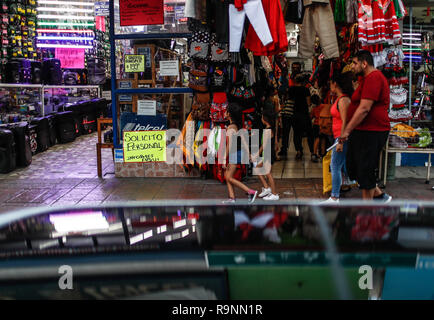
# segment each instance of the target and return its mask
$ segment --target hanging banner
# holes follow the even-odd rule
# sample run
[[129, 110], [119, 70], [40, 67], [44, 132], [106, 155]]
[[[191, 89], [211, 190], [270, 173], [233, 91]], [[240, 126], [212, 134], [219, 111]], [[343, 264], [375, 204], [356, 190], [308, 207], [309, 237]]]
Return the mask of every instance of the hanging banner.
[[139, 72], [144, 72], [145, 68], [145, 56], [143, 55], [125, 55], [125, 71], [126, 73]]
[[61, 68], [68, 69], [68, 68], [73, 69], [84, 69], [85, 67], [84, 61], [85, 55], [85, 49], [63, 48], [55, 48], [55, 57], [60, 60], [61, 64]]
[[164, 24], [164, 11], [163, 0], [119, 0], [120, 12], [120, 26], [154, 25], [159, 24]]
[[160, 162], [166, 161], [166, 131], [123, 131], [123, 144], [124, 162], [129, 163]]

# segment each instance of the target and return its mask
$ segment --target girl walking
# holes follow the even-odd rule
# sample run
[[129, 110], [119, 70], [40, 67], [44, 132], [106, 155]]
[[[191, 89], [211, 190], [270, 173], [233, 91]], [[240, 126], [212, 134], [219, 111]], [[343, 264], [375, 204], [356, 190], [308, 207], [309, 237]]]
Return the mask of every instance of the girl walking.
[[[237, 103], [229, 103], [226, 113], [226, 118], [230, 124], [227, 127], [227, 144], [223, 169], [225, 169], [225, 178], [228, 190], [228, 200], [225, 200], [224, 203], [231, 203], [235, 202], [235, 198], [234, 187], [239, 188], [247, 193], [251, 203], [255, 201], [258, 191], [251, 189], [241, 182], [234, 178], [237, 167], [237, 165], [242, 163], [243, 153], [242, 144], [244, 147], [245, 152], [249, 152], [248, 144], [246, 142], [243, 138], [236, 135], [242, 127], [241, 109]], [[226, 164], [226, 159], [230, 160], [228, 164]], [[236, 149], [230, 147], [236, 145]]]

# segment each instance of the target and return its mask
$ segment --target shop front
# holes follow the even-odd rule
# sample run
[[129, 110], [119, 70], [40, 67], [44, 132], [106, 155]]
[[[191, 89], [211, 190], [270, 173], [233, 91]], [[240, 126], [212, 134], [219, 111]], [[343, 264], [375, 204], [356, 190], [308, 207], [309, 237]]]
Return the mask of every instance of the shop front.
[[[219, 132], [227, 124], [223, 113], [229, 102], [236, 102], [242, 106], [243, 129], [262, 129], [261, 119], [264, 106], [265, 89], [269, 86], [279, 89], [286, 86], [286, 80], [293, 81], [295, 73], [292, 69], [293, 62], [299, 62], [312, 96], [318, 92], [323, 102], [332, 103], [334, 98], [329, 96], [329, 80], [334, 72], [350, 71], [353, 56], [361, 49], [369, 50], [374, 57], [375, 65], [387, 77], [391, 91], [391, 101], [389, 112], [392, 130], [388, 144], [390, 152], [398, 152], [395, 146], [406, 147], [396, 161], [399, 166], [413, 150], [428, 154], [432, 149], [432, 123], [430, 97], [430, 10], [425, 5], [397, 0], [382, 3], [369, 1], [260, 1], [249, 1], [242, 6], [214, 1], [164, 1], [160, 7], [160, 20], [138, 26], [126, 18], [131, 12], [120, 10], [120, 21], [113, 24], [115, 48], [122, 46], [123, 50], [116, 55], [116, 102], [112, 113], [117, 119], [115, 149], [123, 149], [122, 136], [125, 126], [124, 117], [136, 117], [134, 122], [129, 122], [129, 128], [178, 129], [183, 139], [181, 143], [167, 142], [167, 156], [177, 148], [183, 150], [183, 163], [173, 164], [160, 162], [146, 163], [126, 163], [125, 156], [116, 158], [116, 175], [123, 177], [196, 177], [200, 176], [224, 181], [220, 164], [199, 163], [199, 156], [209, 158], [209, 139], [211, 136], [213, 148], [219, 148]], [[127, 70], [129, 58], [135, 55], [143, 56], [144, 65], [139, 71]], [[193, 147], [188, 149], [186, 134], [189, 122], [193, 124]], [[239, 179], [251, 174], [251, 165], [239, 165]], [[382, 22], [375, 30], [370, 28], [373, 20], [371, 13]], [[253, 7], [260, 13], [257, 17], [250, 14]], [[145, 120], [158, 114], [160, 121]], [[210, 135], [201, 135], [201, 129], [209, 129]], [[199, 155], [197, 151], [200, 145], [205, 152]], [[119, 12], [114, 1], [114, 12]], [[150, 109], [143, 109], [146, 104]]]

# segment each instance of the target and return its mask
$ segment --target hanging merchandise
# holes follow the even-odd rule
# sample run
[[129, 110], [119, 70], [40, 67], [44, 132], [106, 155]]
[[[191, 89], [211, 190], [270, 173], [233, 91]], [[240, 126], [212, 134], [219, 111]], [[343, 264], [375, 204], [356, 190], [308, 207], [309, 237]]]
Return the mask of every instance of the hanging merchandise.
[[336, 23], [345, 23], [347, 19], [346, 14], [346, 0], [336, 0], [336, 2], [334, 8], [334, 18]]
[[193, 120], [200, 121], [208, 121], [210, 117], [210, 97], [209, 93], [196, 93], [194, 97], [192, 107], [192, 112], [191, 110]]
[[230, 52], [239, 52], [240, 50], [242, 34], [243, 32], [244, 22], [246, 15], [260, 40], [263, 46], [266, 46], [274, 41], [270, 31], [264, 11], [261, 0], [249, 0], [243, 4], [239, 1], [236, 1], [237, 7], [233, 4], [229, 4], [229, 30]]
[[210, 110], [210, 117], [213, 122], [213, 123], [220, 122], [225, 122], [226, 120], [226, 116], [225, 118], [226, 111], [228, 104], [227, 97], [225, 92], [216, 92], [213, 94], [213, 98]]
[[286, 22], [290, 22], [296, 24], [302, 24], [304, 15], [305, 9], [304, 10], [303, 0], [288, 0], [285, 5], [284, 10], [284, 18]]
[[285, 52], [288, 50], [288, 41], [285, 24], [280, 3], [279, 1], [271, 0], [262, 0], [263, 7], [268, 26], [272, 36], [273, 41], [267, 45], [263, 45], [260, 41], [258, 35], [255, 31], [257, 31], [253, 24], [250, 25], [245, 42], [245, 48], [253, 52], [254, 55], [259, 56], [270, 56]]
[[359, 40], [363, 46], [386, 43], [390, 45], [399, 44], [402, 38], [397, 18], [395, 12], [395, 7], [392, 0], [379, 0], [375, 1], [367, 0], [359, 0], [359, 17], [358, 21], [359, 25]]
[[357, 23], [358, 21], [358, 0], [346, 0], [345, 2], [346, 18], [346, 22], [349, 24]]
[[216, 35], [215, 42], [229, 44], [229, 4], [227, 0], [208, 0], [207, 5], [207, 13], [208, 11], [207, 23], [210, 27], [212, 32]]
[[337, 41], [335, 25], [332, 10], [328, 0], [324, 0], [320, 3], [309, 0], [304, 0], [305, 12], [300, 38], [299, 52], [300, 56], [310, 58], [315, 54], [315, 38], [318, 36], [322, 50], [326, 59], [337, 58], [339, 57], [339, 50]]
[[195, 61], [194, 60], [190, 68], [189, 75], [189, 87], [194, 90], [202, 92], [204, 92], [208, 91], [208, 64], [203, 62]]

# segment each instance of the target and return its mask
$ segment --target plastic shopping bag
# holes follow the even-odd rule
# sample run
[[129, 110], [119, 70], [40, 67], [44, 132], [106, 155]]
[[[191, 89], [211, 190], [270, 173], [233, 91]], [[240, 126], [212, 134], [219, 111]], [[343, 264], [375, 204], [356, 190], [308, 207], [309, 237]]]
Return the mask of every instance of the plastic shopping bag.
[[332, 150], [329, 150], [323, 159], [323, 192], [324, 194], [331, 191], [332, 189], [332, 182], [331, 169], [330, 169]]

